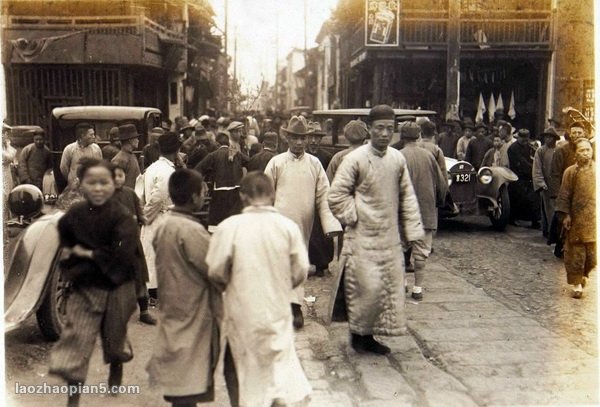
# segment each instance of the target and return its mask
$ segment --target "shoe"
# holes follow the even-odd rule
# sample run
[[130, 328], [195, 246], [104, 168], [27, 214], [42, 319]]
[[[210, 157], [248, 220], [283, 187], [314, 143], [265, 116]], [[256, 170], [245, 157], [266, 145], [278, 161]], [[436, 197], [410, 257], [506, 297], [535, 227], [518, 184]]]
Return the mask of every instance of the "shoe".
[[352, 347], [357, 353], [364, 354], [366, 351], [364, 347], [364, 337], [360, 335], [355, 334], [351, 334], [351, 345]]
[[573, 290], [572, 293], [572, 298], [577, 299], [581, 299], [583, 295], [583, 291], [575, 290]]
[[293, 317], [293, 325], [295, 329], [301, 329], [304, 325], [304, 320], [301, 307], [299, 304], [294, 304], [292, 303], [291, 305]]
[[149, 297], [148, 300], [148, 305], [152, 307], [154, 307], [158, 306], [158, 299], [153, 297]]
[[423, 298], [423, 293], [421, 292], [417, 293], [413, 292], [411, 294], [412, 299], [417, 300], [422, 300]]
[[374, 339], [372, 335], [363, 336], [363, 347], [365, 351], [381, 355], [386, 355], [390, 353], [390, 348], [378, 342]]
[[140, 313], [139, 321], [145, 324], [151, 325], [155, 325], [157, 324], [157, 320], [147, 311]]
[[114, 386], [119, 386], [122, 384], [123, 370], [123, 364], [121, 363], [111, 363], [110, 366], [110, 370], [108, 380], [108, 384], [109, 388], [113, 387]]
[[321, 268], [319, 269], [317, 269], [314, 275], [314, 276], [319, 277], [324, 277], [325, 275], [325, 269]]

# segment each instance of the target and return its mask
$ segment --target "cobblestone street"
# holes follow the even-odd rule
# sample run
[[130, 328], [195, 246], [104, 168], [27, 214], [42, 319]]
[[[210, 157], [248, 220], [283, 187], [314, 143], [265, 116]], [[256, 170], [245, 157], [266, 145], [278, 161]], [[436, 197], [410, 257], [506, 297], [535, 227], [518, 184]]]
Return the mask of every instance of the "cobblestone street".
[[[407, 301], [409, 336], [381, 339], [393, 350], [389, 357], [359, 355], [349, 347], [347, 325], [341, 322], [326, 326], [321, 322], [328, 302], [330, 277], [309, 279], [305, 293], [316, 297], [315, 309], [310, 311], [306, 326], [296, 336], [297, 352], [314, 389], [309, 406], [356, 406], [360, 407], [417, 406], [557, 405], [598, 403], [598, 374], [596, 340], [596, 275], [582, 300], [570, 299], [561, 263], [541, 238], [541, 232], [519, 227], [509, 227], [505, 233], [491, 231], [486, 219], [470, 218], [444, 221], [434, 243], [435, 251], [428, 264], [423, 302]], [[14, 383], [27, 384], [60, 384], [55, 378], [46, 376], [50, 344], [44, 343], [33, 320], [27, 327], [7, 335], [7, 388], [12, 406], [63, 405], [65, 396], [14, 395]], [[149, 386], [144, 368], [150, 356], [153, 328], [132, 321], [130, 331], [136, 356], [126, 367], [124, 384], [140, 384], [142, 394], [114, 396], [83, 395], [84, 405], [95, 406], [165, 405], [158, 390]], [[104, 382], [107, 372], [98, 346], [92, 359], [88, 384]], [[209, 406], [229, 406], [219, 366], [216, 401]]]

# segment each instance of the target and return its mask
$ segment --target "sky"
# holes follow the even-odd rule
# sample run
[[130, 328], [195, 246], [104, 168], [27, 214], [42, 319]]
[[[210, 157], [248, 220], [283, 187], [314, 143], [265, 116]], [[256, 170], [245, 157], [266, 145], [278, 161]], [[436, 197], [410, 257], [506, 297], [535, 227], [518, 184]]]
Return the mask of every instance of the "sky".
[[[263, 78], [273, 84], [275, 79], [277, 47], [279, 52], [280, 68], [283, 67], [284, 59], [293, 47], [304, 48], [304, 2], [306, 2], [307, 14], [307, 42], [308, 48], [316, 46], [315, 40], [323, 22], [329, 17], [338, 0], [228, 0], [229, 15], [228, 20], [228, 53], [233, 59], [234, 51], [234, 44], [237, 32], [237, 77], [241, 78], [242, 88], [259, 86]], [[216, 14], [215, 20], [218, 27], [224, 30], [225, 0], [209, 0]], [[233, 74], [233, 62], [229, 72]], [[278, 47], [276, 37], [280, 38]]]

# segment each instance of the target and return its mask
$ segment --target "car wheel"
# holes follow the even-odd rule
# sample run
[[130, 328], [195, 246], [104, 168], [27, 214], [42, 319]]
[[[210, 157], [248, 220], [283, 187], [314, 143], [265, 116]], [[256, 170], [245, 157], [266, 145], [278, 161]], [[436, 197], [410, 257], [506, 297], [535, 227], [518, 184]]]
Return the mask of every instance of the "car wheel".
[[495, 230], [502, 231], [505, 229], [509, 222], [510, 216], [510, 203], [508, 191], [507, 187], [508, 186], [504, 185], [499, 188], [497, 199], [498, 208], [494, 209], [489, 215], [492, 225]]
[[67, 283], [63, 281], [61, 270], [59, 266], [60, 249], [52, 264], [50, 274], [50, 281], [45, 294], [43, 301], [36, 314], [38, 325], [45, 338], [51, 341], [55, 341], [59, 339], [63, 327], [65, 322], [66, 308], [66, 302], [68, 290]]

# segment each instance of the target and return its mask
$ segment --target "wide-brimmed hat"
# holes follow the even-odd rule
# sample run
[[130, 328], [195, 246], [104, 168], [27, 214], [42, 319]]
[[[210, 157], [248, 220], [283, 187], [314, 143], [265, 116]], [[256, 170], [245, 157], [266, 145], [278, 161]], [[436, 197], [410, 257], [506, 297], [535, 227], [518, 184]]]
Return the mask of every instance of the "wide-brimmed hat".
[[557, 140], [561, 139], [560, 138], [560, 136], [553, 127], [549, 127], [545, 129], [544, 130], [541, 134], [541, 136], [545, 136], [548, 135], [552, 136]]
[[174, 132], [168, 132], [162, 135], [158, 139], [158, 143], [161, 154], [171, 154], [176, 152], [180, 148], [182, 143], [178, 134]]
[[139, 135], [136, 127], [132, 124], [127, 124], [119, 126], [118, 131], [118, 139], [121, 141], [126, 141], [132, 139], [139, 138]]
[[302, 136], [303, 135], [307, 135], [312, 133], [312, 129], [308, 125], [306, 119], [302, 116], [292, 116], [290, 119], [287, 127], [282, 127], [283, 131], [289, 134], [298, 135]]
[[477, 122], [475, 126], [475, 130], [479, 130], [477, 129], [482, 128], [486, 130], [489, 128], [481, 121], [480, 121], [478, 122]]
[[466, 128], [473, 130], [475, 129], [475, 126], [472, 119], [469, 117], [468, 117], [463, 120], [462, 125], [463, 129], [468, 129]]
[[313, 129], [311, 135], [320, 136], [324, 136], [327, 134], [326, 132], [322, 130], [320, 123], [316, 122], [309, 122], [309, 128]]
[[180, 131], [184, 131], [189, 129], [193, 129], [195, 127], [189, 123], [191, 122], [184, 116], [181, 121], [180, 130]]

